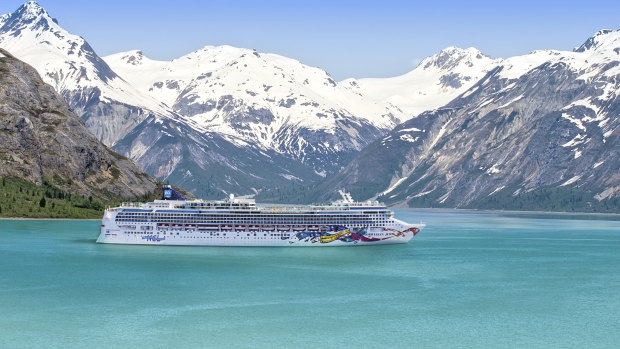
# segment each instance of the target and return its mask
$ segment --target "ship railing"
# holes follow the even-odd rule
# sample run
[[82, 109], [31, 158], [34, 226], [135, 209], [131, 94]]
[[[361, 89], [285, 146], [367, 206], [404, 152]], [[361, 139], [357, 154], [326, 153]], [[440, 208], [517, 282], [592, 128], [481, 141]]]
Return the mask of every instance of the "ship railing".
[[140, 208], [142, 204], [141, 202], [123, 202], [121, 205], [121, 207], [130, 208]]
[[259, 208], [265, 211], [276, 212], [292, 212], [290, 211], [297, 212], [302, 212], [309, 211], [308, 207], [304, 206], [264, 206]]
[[[317, 204], [319, 205], [299, 206], [259, 206], [258, 208], [264, 211], [273, 212], [300, 212], [317, 211], [340, 210], [345, 210], [351, 207], [375, 207], [378, 205], [370, 205], [366, 204], [356, 205], [345, 205], [323, 204]], [[385, 206], [379, 203], [378, 203], [379, 206]]]

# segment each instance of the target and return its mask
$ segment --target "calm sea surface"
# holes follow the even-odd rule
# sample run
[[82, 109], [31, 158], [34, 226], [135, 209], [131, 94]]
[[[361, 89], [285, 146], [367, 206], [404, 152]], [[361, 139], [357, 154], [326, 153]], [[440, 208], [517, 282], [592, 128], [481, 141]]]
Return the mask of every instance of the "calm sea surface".
[[620, 344], [620, 216], [604, 216], [413, 210], [396, 210], [397, 218], [413, 222], [425, 221], [428, 225], [410, 244], [363, 247], [297, 248], [242, 248], [96, 245], [99, 221], [20, 221], [0, 220], [0, 347], [64, 348], [157, 347], [249, 347], [332, 348], [383, 347], [585, 348], [617, 348]]

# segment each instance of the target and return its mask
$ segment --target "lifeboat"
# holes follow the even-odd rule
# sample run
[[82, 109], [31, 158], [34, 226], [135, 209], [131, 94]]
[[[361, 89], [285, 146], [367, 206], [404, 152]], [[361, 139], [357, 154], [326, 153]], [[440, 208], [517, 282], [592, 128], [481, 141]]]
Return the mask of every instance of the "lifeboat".
[[279, 231], [288, 231], [290, 230], [290, 226], [278, 226], [277, 229]]
[[255, 225], [251, 225], [247, 228], [249, 228], [249, 230], [254, 231], [259, 230], [259, 226]]
[[310, 225], [309, 227], [308, 225], [308, 230], [311, 231], [318, 231], [319, 229], [319, 227], [315, 225]]
[[232, 226], [230, 225], [222, 225], [221, 228], [223, 230], [231, 230], [232, 228]]
[[243, 231], [245, 230], [245, 226], [243, 225], [235, 225], [235, 230], [239, 231]]
[[265, 225], [267, 226], [262, 226], [262, 230], [265, 231], [273, 231], [275, 229], [274, 226], [273, 226]]
[[293, 229], [295, 231], [302, 231], [306, 230], [305, 226], [294, 226]]

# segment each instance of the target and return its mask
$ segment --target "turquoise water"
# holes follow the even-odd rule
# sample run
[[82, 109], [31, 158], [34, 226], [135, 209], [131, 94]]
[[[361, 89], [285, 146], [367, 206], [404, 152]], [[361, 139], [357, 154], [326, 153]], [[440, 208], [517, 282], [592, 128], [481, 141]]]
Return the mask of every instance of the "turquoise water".
[[332, 348], [355, 347], [426, 347], [613, 348], [620, 344], [620, 218], [616, 216], [581, 216], [538, 214], [506, 214], [479, 212], [397, 210], [396, 217], [413, 222], [424, 221], [429, 225], [410, 244], [363, 247], [314, 248], [239, 248], [95, 245], [99, 221], [0, 221], [0, 347], [106, 347], [309, 347]]

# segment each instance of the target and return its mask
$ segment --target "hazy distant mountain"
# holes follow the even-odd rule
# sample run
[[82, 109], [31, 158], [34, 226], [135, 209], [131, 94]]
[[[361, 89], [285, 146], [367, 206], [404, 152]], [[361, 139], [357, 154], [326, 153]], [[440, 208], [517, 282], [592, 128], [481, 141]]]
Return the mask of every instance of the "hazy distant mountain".
[[100, 142], [86, 128], [80, 118], [71, 111], [66, 103], [54, 90], [51, 86], [42, 81], [35, 69], [15, 58], [7, 51], [0, 49], [0, 176], [21, 179], [39, 184], [45, 179], [69, 193], [96, 197], [105, 201], [121, 197], [133, 199], [137, 196], [152, 194], [156, 189], [155, 180], [143, 172], [130, 160], [114, 152]]
[[377, 197], [390, 203], [418, 206], [473, 207], [525, 209], [620, 210], [620, 204], [620, 129], [620, 102], [618, 98], [620, 79], [620, 31], [600, 31], [573, 52], [546, 50], [503, 60], [465, 92], [443, 107], [427, 112], [402, 124], [364, 149], [342, 172], [319, 187], [321, 193], [345, 186], [361, 198]]
[[492, 59], [474, 48], [461, 49], [456, 47], [448, 47], [437, 54], [426, 58], [413, 70], [403, 75], [390, 78], [356, 79], [348, 79], [341, 83], [369, 98], [383, 104], [396, 106], [408, 115], [407, 120], [425, 111], [441, 107], [468, 89], [487, 73], [503, 61], [499, 59]]

